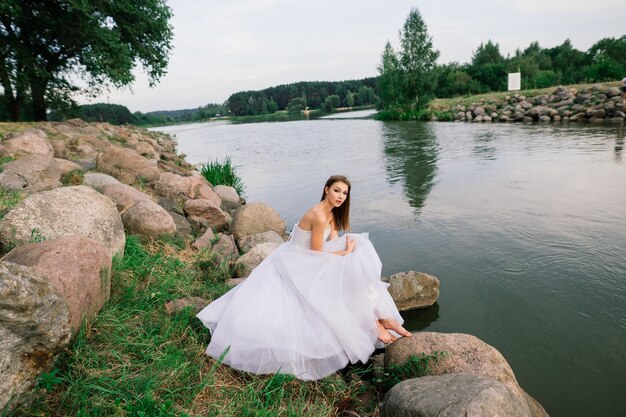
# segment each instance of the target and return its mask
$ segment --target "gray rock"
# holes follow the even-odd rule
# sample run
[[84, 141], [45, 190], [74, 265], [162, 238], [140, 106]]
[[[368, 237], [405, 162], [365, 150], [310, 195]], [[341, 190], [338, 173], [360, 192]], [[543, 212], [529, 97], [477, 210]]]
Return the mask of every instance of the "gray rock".
[[387, 348], [385, 356], [385, 367], [402, 364], [408, 361], [411, 355], [422, 354], [433, 355], [437, 352], [447, 352], [446, 356], [438, 361], [430, 364], [430, 375], [438, 375], [464, 373], [494, 379], [508, 388], [517, 398], [526, 403], [531, 410], [534, 417], [547, 417], [545, 410], [520, 387], [510, 366], [500, 352], [483, 341], [472, 335], [456, 333], [419, 332], [408, 338], [401, 338]]
[[278, 213], [274, 209], [263, 203], [249, 203], [234, 212], [231, 227], [231, 231], [237, 240], [243, 237], [272, 230], [281, 236], [285, 234], [286, 225]]
[[149, 182], [159, 180], [160, 172], [156, 164], [150, 161], [133, 150], [128, 148], [122, 148], [110, 147], [105, 151], [98, 154], [97, 161], [97, 169], [116, 178], [121, 182], [130, 185], [144, 181]]
[[12, 156], [27, 155], [37, 154], [46, 156], [50, 158], [54, 158], [54, 151], [52, 146], [46, 138], [46, 134], [41, 129], [28, 129], [3, 141], [2, 144]]
[[75, 235], [62, 237], [57, 239], [23, 245], [16, 248], [3, 257], [2, 260], [29, 267], [47, 279], [63, 297], [69, 309], [70, 317], [70, 324], [74, 332], [78, 332], [83, 318], [92, 318], [98, 313], [110, 296], [111, 261], [111, 255], [100, 243], [85, 237]]
[[272, 242], [280, 244], [284, 243], [284, 239], [274, 231], [271, 230], [266, 232], [256, 234], [249, 236], [245, 236], [237, 240], [237, 244], [241, 250], [244, 254], [248, 252], [255, 246], [262, 243]]
[[159, 197], [157, 203], [167, 211], [170, 212], [185, 216], [184, 215], [184, 213], [180, 208], [176, 201], [168, 198], [160, 197]]
[[483, 116], [485, 115], [485, 111], [482, 107], [478, 106], [476, 107], [475, 107], [472, 113], [473, 113], [473, 116]]
[[421, 272], [411, 271], [395, 273], [388, 278], [383, 277], [382, 280], [390, 284], [388, 290], [399, 310], [404, 311], [432, 306], [437, 301], [440, 291], [440, 281], [435, 277]]
[[197, 249], [209, 249], [209, 251], [212, 247], [212, 243], [215, 239], [215, 237], [214, 233], [211, 229], [207, 229], [205, 233], [192, 244], [192, 248], [193, 247]]
[[129, 185], [119, 183], [117, 184], [110, 184], [103, 186], [100, 192], [105, 196], [111, 199], [115, 204], [120, 213], [126, 210], [136, 204], [142, 201], [148, 201], [153, 202], [149, 196]]
[[76, 163], [65, 159], [55, 158], [54, 159], [54, 164], [55, 162], [60, 171], [62, 176], [67, 174], [73, 171], [83, 171], [82, 167]]
[[192, 229], [190, 224], [186, 217], [175, 212], [169, 211], [167, 212], [172, 218], [176, 226], [176, 234], [186, 239], [191, 238]]
[[101, 173], [87, 172], [84, 176], [83, 185], [86, 185], [94, 189], [99, 192], [101, 192], [102, 188], [107, 185], [114, 184], [121, 184], [120, 181], [109, 175]]
[[223, 231], [228, 230], [229, 224], [229, 220], [225, 212], [221, 210], [220, 206], [212, 201], [203, 199], [196, 199], [194, 200], [187, 200], [184, 205], [184, 210], [187, 215], [201, 217], [207, 220], [209, 227], [213, 228], [218, 231]]
[[185, 307], [190, 307], [192, 313], [196, 314], [210, 303], [211, 301], [198, 297], [188, 297], [186, 298], [178, 299], [169, 301], [165, 304], [165, 308], [166, 314], [170, 315], [182, 311]]
[[208, 220], [205, 219], [201, 217], [191, 215], [187, 217], [188, 222], [190, 225], [191, 229], [196, 235], [200, 235], [204, 233], [208, 228], [209, 227]]
[[29, 196], [14, 207], [4, 218], [0, 223], [0, 241], [4, 247], [9, 247], [30, 242], [32, 238], [37, 236], [47, 239], [53, 239], [69, 235], [81, 235], [100, 242], [112, 256], [123, 251], [125, 243], [125, 238], [122, 220], [114, 204], [111, 200], [87, 186], [82, 185], [71, 187], [64, 187], [42, 192]]
[[622, 93], [618, 87], [610, 87], [605, 91], [605, 95], [610, 98], [613, 97], [622, 95]]
[[221, 204], [221, 199], [211, 188], [210, 184], [198, 172], [198, 175], [181, 176], [170, 172], [165, 172], [160, 174], [159, 178], [154, 184], [155, 192], [160, 196], [172, 199], [179, 202], [189, 199], [203, 199], [213, 201], [219, 207]]
[[381, 416], [386, 417], [400, 416], [423, 417], [455, 417], [459, 416], [470, 417], [490, 417], [495, 416], [518, 417], [532, 417], [528, 406], [511, 392], [508, 388], [492, 379], [463, 373], [434, 376], [427, 376], [403, 381], [393, 387], [385, 396], [381, 409]]
[[56, 158], [60, 158], [67, 159], [69, 155], [69, 153], [64, 140], [56, 139], [58, 140], [48, 140], [51, 145], [53, 149], [53, 156]]
[[94, 170], [96, 167], [96, 163], [95, 158], [89, 157], [91, 158], [84, 158], [76, 160], [75, 161], [76, 163], [82, 167], [84, 171]]
[[255, 246], [247, 253], [239, 258], [237, 262], [240, 266], [236, 272], [237, 276], [241, 278], [249, 276], [253, 269], [257, 266], [276, 249], [281, 245], [275, 242], [265, 242], [267, 243], [262, 243]]
[[29, 193], [53, 189], [60, 186], [61, 171], [58, 165], [52, 157], [40, 154], [32, 154], [4, 164], [2, 172], [0, 174], [0, 187], [11, 190], [22, 191]]
[[168, 212], [156, 203], [150, 200], [143, 200], [130, 207], [122, 213], [122, 220], [125, 228], [131, 233], [154, 238], [165, 235], [170, 236], [175, 234], [177, 230], [174, 221]]
[[549, 116], [543, 115], [539, 117], [539, 122], [546, 123], [551, 121], [551, 118]]
[[50, 371], [58, 353], [69, 343], [71, 334], [70, 329], [68, 308], [62, 297], [48, 281], [30, 268], [8, 262], [0, 262], [0, 368], [2, 376], [0, 380], [0, 410], [10, 411], [22, 402], [28, 393], [35, 385], [37, 376], [44, 372]]
[[227, 212], [231, 212], [239, 208], [240, 204], [240, 198], [236, 191], [233, 187], [222, 185], [218, 185], [213, 188], [213, 190], [221, 199], [221, 209]]
[[231, 235], [227, 235], [220, 233], [218, 235], [218, 240], [213, 246], [212, 250], [218, 257], [220, 263], [224, 261], [230, 262], [236, 260], [239, 254], [234, 239]]

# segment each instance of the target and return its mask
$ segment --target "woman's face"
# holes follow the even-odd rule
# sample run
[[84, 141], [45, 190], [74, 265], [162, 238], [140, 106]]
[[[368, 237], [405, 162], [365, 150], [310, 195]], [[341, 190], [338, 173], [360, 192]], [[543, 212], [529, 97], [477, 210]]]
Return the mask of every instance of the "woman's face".
[[335, 207], [341, 206], [348, 196], [348, 185], [339, 181], [334, 183], [329, 187], [326, 188], [326, 193], [327, 191], [326, 197], [329, 202]]

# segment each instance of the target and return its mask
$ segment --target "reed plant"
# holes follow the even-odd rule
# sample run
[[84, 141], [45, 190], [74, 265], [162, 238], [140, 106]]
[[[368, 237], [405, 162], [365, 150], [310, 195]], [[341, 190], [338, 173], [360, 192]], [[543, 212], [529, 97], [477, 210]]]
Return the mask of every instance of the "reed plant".
[[244, 194], [245, 187], [241, 178], [236, 174], [236, 169], [232, 164], [231, 158], [228, 155], [223, 161], [215, 160], [206, 162], [200, 166], [200, 173], [213, 185], [224, 185], [233, 187], [240, 196]]

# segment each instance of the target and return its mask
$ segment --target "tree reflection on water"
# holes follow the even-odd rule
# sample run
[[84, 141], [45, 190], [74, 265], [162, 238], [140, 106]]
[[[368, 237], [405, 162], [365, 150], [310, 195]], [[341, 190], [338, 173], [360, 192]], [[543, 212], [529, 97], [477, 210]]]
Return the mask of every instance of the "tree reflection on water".
[[424, 205], [430, 191], [434, 184], [434, 180], [437, 170], [437, 163], [439, 155], [439, 146], [431, 123], [411, 122], [385, 122], [382, 130], [385, 161], [385, 168], [387, 172], [387, 181], [392, 184], [402, 181], [405, 194], [410, 204], [418, 213]]

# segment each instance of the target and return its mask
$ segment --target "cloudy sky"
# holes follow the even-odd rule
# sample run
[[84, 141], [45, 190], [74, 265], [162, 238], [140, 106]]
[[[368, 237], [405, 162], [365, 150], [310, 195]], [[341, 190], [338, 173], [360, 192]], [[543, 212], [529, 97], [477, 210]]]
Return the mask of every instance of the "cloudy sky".
[[569, 38], [577, 49], [585, 51], [598, 40], [605, 37], [617, 37], [626, 34], [626, 0], [597, 0], [593, 2], [577, 0], [417, 0], [411, 1], [389, 0], [320, 0], [313, 2], [290, 0], [168, 0], [173, 11], [174, 43], [167, 74], [154, 88], [149, 88], [147, 79], [139, 69], [132, 89], [116, 90], [90, 101], [78, 97], [80, 103], [105, 102], [124, 104], [132, 111], [172, 110], [224, 102], [233, 92], [258, 89], [297, 81], [357, 79], [377, 75], [376, 68], [386, 41], [390, 40], [394, 46], [398, 46], [398, 32], [412, 7], [419, 9], [427, 25], [435, 46], [440, 52], [440, 62], [468, 62], [479, 44], [490, 39], [499, 43], [501, 52], [506, 56], [536, 40], [543, 47], [554, 47]]

